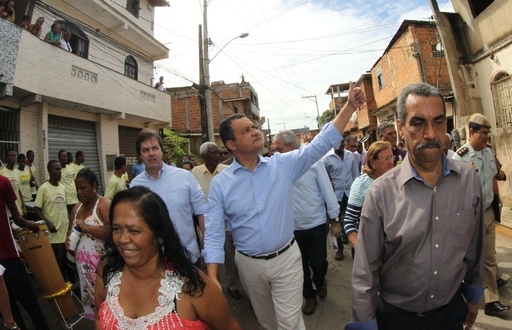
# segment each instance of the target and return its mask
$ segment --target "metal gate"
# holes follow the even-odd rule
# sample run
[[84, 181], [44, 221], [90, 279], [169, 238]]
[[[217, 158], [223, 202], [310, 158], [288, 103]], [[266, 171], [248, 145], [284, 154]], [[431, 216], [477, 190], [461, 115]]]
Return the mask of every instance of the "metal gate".
[[99, 181], [97, 192], [103, 196], [103, 191], [102, 178], [100, 168], [98, 150], [96, 138], [96, 134], [95, 123], [86, 121], [54, 116], [48, 116], [48, 132], [49, 160], [53, 159], [58, 160], [58, 152], [62, 149], [72, 153], [74, 158], [76, 152], [80, 150], [85, 153], [85, 161], [84, 166], [92, 170], [96, 175]]

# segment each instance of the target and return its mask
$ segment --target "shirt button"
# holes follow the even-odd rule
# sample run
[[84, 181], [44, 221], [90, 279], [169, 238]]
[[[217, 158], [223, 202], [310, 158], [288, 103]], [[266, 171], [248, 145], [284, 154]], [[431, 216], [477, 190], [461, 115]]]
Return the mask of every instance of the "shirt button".
[[439, 217], [437, 216], [436, 215], [435, 220], [439, 220]]
[[434, 295], [431, 295], [430, 298], [433, 299], [434, 297]]
[[435, 248], [438, 248], [440, 246], [437, 244], [435, 244]]
[[437, 275], [437, 271], [434, 271], [434, 275]]

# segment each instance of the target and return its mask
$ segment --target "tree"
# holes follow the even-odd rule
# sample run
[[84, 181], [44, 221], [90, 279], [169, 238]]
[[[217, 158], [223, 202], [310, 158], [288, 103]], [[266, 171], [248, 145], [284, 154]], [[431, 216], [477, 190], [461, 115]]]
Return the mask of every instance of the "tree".
[[334, 112], [330, 110], [325, 110], [322, 114], [319, 119], [319, 125], [321, 129], [325, 124], [326, 124], [334, 119]]
[[162, 139], [164, 150], [163, 149], [164, 155], [164, 162], [168, 163], [167, 162], [167, 158], [171, 155], [173, 162], [177, 164], [181, 159], [183, 155], [188, 155], [188, 147], [189, 139], [182, 137], [173, 131], [167, 128], [163, 129], [163, 139]]

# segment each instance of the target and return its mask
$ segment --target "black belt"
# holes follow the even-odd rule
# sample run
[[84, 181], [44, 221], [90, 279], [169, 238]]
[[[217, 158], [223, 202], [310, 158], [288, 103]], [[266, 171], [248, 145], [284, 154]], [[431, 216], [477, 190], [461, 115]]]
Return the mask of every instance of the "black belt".
[[245, 256], [255, 259], [259, 259], [268, 260], [272, 259], [282, 254], [288, 250], [293, 244], [295, 242], [295, 238], [292, 238], [292, 239], [289, 244], [288, 244], [280, 250], [276, 252], [267, 255], [257, 256], [251, 256], [240, 251], [237, 252], [239, 252]]
[[446, 306], [443, 306], [433, 309], [427, 311], [414, 313], [415, 314], [420, 317], [422, 317], [429, 316], [434, 314]]
[[421, 312], [413, 312], [405, 310], [388, 303], [381, 298], [381, 299], [383, 302], [383, 303], [393, 307], [397, 311], [403, 314], [415, 315], [416, 316], [421, 317], [425, 317], [430, 316], [436, 313], [447, 306], [448, 305], [445, 305], [429, 310]]

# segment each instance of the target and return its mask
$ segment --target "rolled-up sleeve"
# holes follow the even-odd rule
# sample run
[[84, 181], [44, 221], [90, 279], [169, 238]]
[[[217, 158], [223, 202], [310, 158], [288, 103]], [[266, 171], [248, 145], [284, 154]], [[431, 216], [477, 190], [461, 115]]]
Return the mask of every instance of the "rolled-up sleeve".
[[215, 263], [224, 263], [224, 244], [225, 236], [223, 198], [218, 180], [213, 179], [211, 183], [208, 204], [205, 216], [205, 227], [204, 250], [202, 251], [202, 255], [206, 264]]

